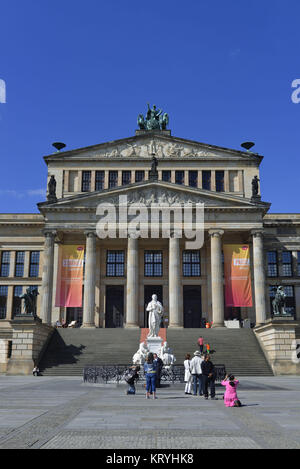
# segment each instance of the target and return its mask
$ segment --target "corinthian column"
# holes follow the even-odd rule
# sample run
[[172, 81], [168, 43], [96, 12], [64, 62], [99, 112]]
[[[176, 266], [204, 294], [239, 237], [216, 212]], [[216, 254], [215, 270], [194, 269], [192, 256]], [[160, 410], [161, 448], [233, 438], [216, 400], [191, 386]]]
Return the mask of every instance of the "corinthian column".
[[138, 322], [138, 309], [139, 287], [139, 258], [138, 243], [138, 239], [130, 238], [129, 236], [128, 240], [127, 257], [127, 274], [126, 297], [126, 321], [125, 328], [135, 328], [139, 327]]
[[251, 233], [253, 238], [253, 253], [254, 275], [255, 304], [256, 318], [256, 325], [260, 325], [266, 322], [266, 310], [265, 277], [264, 262], [263, 239], [263, 235], [262, 231], [257, 231], [253, 230]]
[[84, 291], [84, 299], [83, 318], [83, 322], [82, 327], [95, 327], [95, 296], [96, 262], [96, 234], [93, 232], [86, 232], [86, 249], [85, 268]]
[[40, 315], [43, 322], [51, 326], [52, 297], [53, 285], [53, 275], [54, 253], [54, 243], [56, 232], [54, 231], [45, 231], [44, 254], [43, 266], [42, 283], [42, 293], [41, 310]]
[[182, 327], [182, 319], [180, 315], [180, 297], [181, 293], [180, 284], [180, 251], [179, 238], [170, 238], [169, 241], [169, 327]]
[[224, 301], [223, 278], [222, 253], [222, 236], [225, 232], [222, 230], [210, 230], [209, 234], [211, 238], [211, 276], [212, 298], [212, 317], [213, 323], [212, 327], [224, 327]]

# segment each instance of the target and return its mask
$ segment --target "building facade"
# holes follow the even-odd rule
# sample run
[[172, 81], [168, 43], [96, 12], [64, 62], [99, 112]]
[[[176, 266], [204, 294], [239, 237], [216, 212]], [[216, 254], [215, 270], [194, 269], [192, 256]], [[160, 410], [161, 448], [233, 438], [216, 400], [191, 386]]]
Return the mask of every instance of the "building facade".
[[[215, 326], [223, 326], [226, 319], [249, 319], [254, 326], [264, 324], [271, 314], [271, 302], [275, 286], [283, 285], [287, 296], [287, 308], [294, 318], [300, 320], [300, 214], [269, 214], [270, 203], [261, 201], [260, 193], [253, 197], [252, 183], [254, 176], [258, 176], [263, 157], [255, 153], [228, 149], [171, 136], [170, 130], [138, 130], [135, 136], [84, 148], [56, 153], [44, 157], [48, 170], [48, 182], [53, 175], [56, 182], [56, 197], [38, 204], [40, 214], [0, 214], [0, 327], [9, 327], [9, 321], [22, 310], [20, 297], [28, 287], [38, 288], [37, 313], [45, 324], [54, 324], [58, 320], [76, 320], [83, 327], [148, 327], [145, 306], [155, 292], [165, 308], [165, 324], [169, 327], [200, 327], [207, 319]], [[101, 239], [97, 236], [96, 227], [99, 220], [98, 206], [117, 206], [124, 195], [130, 206], [139, 203], [146, 205], [162, 201], [168, 204], [191, 204], [194, 210], [196, 203], [204, 203], [204, 242], [200, 249], [186, 249], [186, 238], [163, 237], [158, 225], [159, 237], [121, 237]], [[226, 308], [224, 297], [223, 244], [248, 243], [251, 249], [251, 262], [253, 306], [246, 308]], [[83, 306], [76, 308], [56, 307], [55, 303], [59, 247], [63, 244], [85, 244]], [[157, 178], [150, 177], [154, 155], [157, 162]]]

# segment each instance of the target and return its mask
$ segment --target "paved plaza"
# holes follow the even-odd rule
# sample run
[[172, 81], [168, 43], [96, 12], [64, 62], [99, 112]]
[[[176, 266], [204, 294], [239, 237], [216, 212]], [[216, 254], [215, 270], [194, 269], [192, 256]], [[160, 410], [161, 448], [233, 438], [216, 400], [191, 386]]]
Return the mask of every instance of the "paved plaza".
[[12, 377], [0, 376], [0, 448], [22, 448], [73, 449], [88, 448], [125, 449], [136, 448], [164, 449], [229, 448], [300, 448], [300, 378], [294, 377], [242, 378], [238, 395], [245, 407], [226, 409], [222, 401], [223, 388], [217, 387], [217, 401], [206, 400], [202, 397], [188, 396], [184, 394], [182, 384], [158, 389], [158, 400], [146, 400], [141, 382], [138, 386], [136, 396], [125, 396], [126, 385], [100, 385], [84, 384], [81, 378], [21, 377]]

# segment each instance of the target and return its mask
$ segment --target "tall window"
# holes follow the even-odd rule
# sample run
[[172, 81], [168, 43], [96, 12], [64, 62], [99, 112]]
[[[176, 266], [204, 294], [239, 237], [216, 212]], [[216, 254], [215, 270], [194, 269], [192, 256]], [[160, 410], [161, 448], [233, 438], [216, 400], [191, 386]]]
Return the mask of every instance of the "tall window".
[[300, 251], [298, 251], [297, 254], [297, 276], [300, 276]]
[[292, 270], [292, 252], [290, 251], [283, 251], [282, 254], [282, 275], [285, 277], [291, 277], [293, 273]]
[[111, 277], [120, 277], [124, 276], [124, 251], [107, 251], [106, 275], [106, 276]]
[[183, 251], [183, 276], [196, 277], [201, 275], [201, 274], [200, 252], [201, 251]]
[[95, 190], [98, 191], [103, 190], [104, 188], [104, 182], [105, 172], [101, 170], [102, 171], [96, 171], [95, 176]]
[[162, 180], [166, 182], [171, 182], [171, 171], [167, 170], [163, 170], [162, 173]]
[[24, 266], [25, 252], [23, 251], [17, 251], [16, 254], [15, 274], [15, 277], [23, 277], [24, 273]]
[[122, 171], [122, 185], [126, 185], [131, 183], [131, 171]]
[[163, 260], [163, 256], [162, 251], [145, 251], [144, 256], [144, 273], [145, 277], [161, 277], [163, 273], [163, 266], [162, 262]]
[[184, 183], [184, 171], [175, 171], [175, 183], [177, 184], [179, 184], [183, 185]]
[[23, 287], [21, 286], [16, 286], [14, 287], [13, 304], [13, 316], [17, 314], [21, 314], [22, 310], [21, 311], [22, 305], [22, 301], [20, 297], [21, 296], [22, 296], [23, 291]]
[[141, 170], [137, 170], [136, 172], [135, 170], [135, 182], [140, 182], [144, 180], [145, 176], [145, 171]]
[[10, 260], [10, 251], [2, 251], [1, 260], [1, 265], [0, 276], [3, 277], [7, 277], [9, 276]]
[[91, 189], [91, 171], [83, 171], [82, 174], [82, 192], [89, 192]]
[[118, 182], [118, 171], [109, 171], [109, 188], [113, 188], [117, 186]]
[[206, 190], [211, 190], [211, 171], [202, 171], [202, 188]]
[[277, 277], [278, 275], [277, 255], [277, 252], [275, 251], [270, 251], [267, 253], [268, 267], [268, 276], [271, 277]]
[[224, 171], [216, 171], [215, 176], [216, 174], [216, 191], [219, 192], [224, 192]]
[[31, 251], [30, 254], [30, 260], [29, 273], [29, 277], [38, 277], [39, 275], [39, 264], [40, 252], [38, 251]]
[[0, 286], [0, 319], [6, 319], [7, 305], [8, 287], [9, 286]]
[[189, 171], [189, 186], [193, 187], [197, 187], [198, 183], [198, 171]]

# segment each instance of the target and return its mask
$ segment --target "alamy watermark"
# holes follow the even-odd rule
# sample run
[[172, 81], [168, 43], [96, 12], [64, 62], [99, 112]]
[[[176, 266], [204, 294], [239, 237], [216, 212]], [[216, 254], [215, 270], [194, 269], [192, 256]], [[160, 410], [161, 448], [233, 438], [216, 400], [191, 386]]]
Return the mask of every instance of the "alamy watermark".
[[292, 88], [296, 88], [293, 92], [291, 96], [291, 99], [294, 104], [296, 104], [300, 103], [300, 79], [294, 79], [292, 83]]
[[2, 79], [0, 79], [0, 103], [5, 104], [6, 102], [6, 84], [4, 80]]
[[99, 218], [96, 227], [96, 232], [99, 238], [103, 239], [108, 238], [161, 238], [180, 238], [185, 237], [185, 249], [199, 249], [203, 246], [204, 240], [204, 203], [194, 203], [189, 202], [185, 203], [152, 202], [146, 203], [136, 202], [129, 204], [127, 195], [119, 196], [118, 204], [108, 203], [103, 202], [98, 205], [96, 213]]

